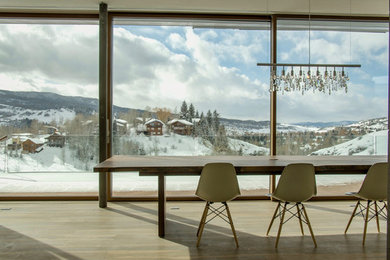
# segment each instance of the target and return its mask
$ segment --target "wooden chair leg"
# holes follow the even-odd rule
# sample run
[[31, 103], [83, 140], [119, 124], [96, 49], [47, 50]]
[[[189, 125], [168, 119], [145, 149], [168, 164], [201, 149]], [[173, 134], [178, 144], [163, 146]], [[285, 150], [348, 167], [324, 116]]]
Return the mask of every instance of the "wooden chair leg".
[[201, 225], [207, 216], [207, 208], [208, 202], [206, 202], [206, 204], [204, 208], [204, 210], [202, 214], [202, 215], [197, 231], [196, 236], [200, 235], [199, 234], [200, 229]]
[[304, 232], [302, 222], [300, 211], [300, 209], [298, 203], [296, 203], [297, 212], [300, 226], [301, 232], [303, 236], [304, 234]]
[[207, 217], [207, 213], [209, 209], [209, 204], [207, 201], [206, 205], [203, 221], [201, 221], [199, 229], [199, 232], [196, 246], [199, 247], [200, 242], [202, 235], [206, 220]]
[[347, 232], [352, 221], [355, 215], [357, 209], [360, 203], [360, 200], [357, 201], [359, 202], [357, 202], [355, 207], [350, 218], [346, 228], [344, 232], [344, 233], [348, 233]]
[[376, 220], [377, 224], [377, 229], [379, 233], [380, 231], [379, 219], [378, 212], [377, 201], [374, 201], [375, 211]]
[[280, 207], [280, 203], [281, 205], [280, 201], [279, 201], [277, 206], [275, 210], [272, 218], [267, 231], [266, 235], [268, 236], [268, 235], [273, 224], [275, 218]]
[[315, 246], [316, 248], [317, 246], [317, 245], [312, 229], [307, 213], [303, 204], [301, 204], [302, 206], [303, 212], [305, 216], [307, 224], [309, 228], [310, 233]]
[[364, 227], [363, 240], [362, 244], [363, 246], [365, 245], [365, 241], [367, 229], [368, 220], [369, 216], [369, 212], [370, 202], [372, 201], [367, 201], [367, 205], [365, 219]]
[[232, 218], [230, 212], [229, 208], [226, 202], [222, 204], [226, 205], [225, 206], [229, 220], [230, 225], [233, 233], [237, 249], [239, 246], [238, 241], [234, 226]]
[[282, 228], [285, 214], [287, 205], [289, 203], [285, 202], [283, 207], [282, 214], [280, 221], [279, 227], [276, 240], [275, 244], [275, 248], [279, 247], [278, 246], [278, 244]]

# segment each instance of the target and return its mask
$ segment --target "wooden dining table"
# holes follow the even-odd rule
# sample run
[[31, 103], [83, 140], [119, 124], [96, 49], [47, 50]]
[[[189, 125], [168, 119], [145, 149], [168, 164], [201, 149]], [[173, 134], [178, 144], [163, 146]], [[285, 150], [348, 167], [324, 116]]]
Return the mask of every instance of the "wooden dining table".
[[[94, 172], [106, 173], [113, 172], [138, 172], [140, 176], [158, 176], [158, 235], [163, 238], [165, 234], [166, 208], [166, 197], [165, 193], [166, 187], [166, 176], [192, 176], [200, 175], [204, 165], [213, 162], [228, 162], [234, 165], [237, 175], [277, 175], [281, 173], [286, 165], [293, 163], [311, 163], [314, 165], [316, 174], [365, 174], [371, 165], [378, 162], [387, 162], [387, 156], [135, 156], [117, 155], [109, 158], [94, 167]], [[107, 204], [107, 196], [99, 196], [99, 205], [104, 208]], [[100, 183], [99, 189], [106, 187], [105, 183]]]

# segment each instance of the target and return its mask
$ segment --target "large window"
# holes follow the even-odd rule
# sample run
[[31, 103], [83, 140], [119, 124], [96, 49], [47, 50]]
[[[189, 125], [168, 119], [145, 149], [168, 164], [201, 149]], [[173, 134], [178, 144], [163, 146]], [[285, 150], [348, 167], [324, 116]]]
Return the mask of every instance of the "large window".
[[[269, 61], [269, 23], [261, 22], [195, 21], [144, 21], [119, 19], [115, 21], [114, 32], [113, 82], [114, 122], [114, 154], [125, 154], [151, 156], [258, 155], [269, 155], [269, 72], [260, 70], [255, 64], [260, 61]], [[153, 194], [157, 188], [157, 181], [153, 178], [138, 177], [137, 173], [115, 173], [113, 180], [114, 196], [133, 194]], [[198, 177], [172, 177], [167, 180], [168, 193], [178, 195], [193, 195], [197, 184]], [[250, 194], [268, 188], [268, 177], [242, 177], [240, 180], [241, 188]]]
[[80, 194], [87, 195], [96, 195], [98, 187], [97, 174], [92, 173], [92, 168], [98, 161], [98, 115], [97, 83], [98, 59], [98, 28], [97, 21], [92, 21], [88, 24], [82, 24], [78, 21], [68, 21], [32, 20], [30, 24], [23, 20], [2, 20], [0, 26], [0, 135], [0, 195], [70, 195]]
[[[334, 156], [343, 155], [349, 156], [358, 155], [387, 155], [388, 59], [388, 23], [334, 22], [312, 21], [310, 31], [308, 22], [291, 21], [283, 20], [278, 23], [278, 61], [289, 63], [310, 63], [351, 64], [361, 64], [361, 68], [349, 68], [344, 71], [349, 75], [348, 90], [329, 93], [313, 92], [287, 92], [278, 94], [278, 117], [277, 150], [278, 154], [293, 155], [330, 155]], [[318, 176], [319, 195], [342, 195], [346, 191], [356, 190], [360, 185], [363, 176], [334, 176]], [[312, 73], [316, 72], [317, 68], [312, 68]]]
[[[113, 154], [152, 156], [268, 155], [270, 151], [270, 119], [269, 68], [255, 65], [270, 62], [270, 25], [268, 21], [237, 19], [198, 19], [186, 20], [183, 16], [176, 19], [130, 19], [121, 17], [114, 18], [112, 83], [113, 97]], [[98, 163], [98, 71], [99, 45], [97, 20], [88, 22], [57, 20], [31, 20], [3, 19], [0, 23], [0, 183], [0, 195], [33, 194], [81, 195], [98, 194], [98, 174], [92, 173], [92, 167]], [[285, 63], [360, 63], [362, 68], [345, 69], [350, 78], [347, 92], [322, 93], [278, 92], [277, 103], [277, 155], [378, 155], [387, 153], [388, 25], [377, 22], [301, 21], [279, 19], [277, 25], [277, 61]], [[152, 177], [141, 177], [134, 173], [113, 173], [113, 196], [155, 195], [158, 181]], [[320, 188], [319, 195], [341, 195], [353, 185], [358, 187], [363, 176], [323, 176], [316, 178]], [[167, 183], [169, 195], [193, 195], [198, 177], [169, 177]], [[262, 195], [268, 192], [268, 177], [243, 176], [238, 179], [244, 195]]]

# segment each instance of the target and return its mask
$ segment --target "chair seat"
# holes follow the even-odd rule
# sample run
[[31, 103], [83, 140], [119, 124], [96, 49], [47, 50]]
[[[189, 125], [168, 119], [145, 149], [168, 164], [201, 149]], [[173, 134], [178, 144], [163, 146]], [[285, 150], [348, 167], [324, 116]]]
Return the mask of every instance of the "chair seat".
[[[357, 192], [348, 192], [345, 194], [359, 198], [352, 213], [345, 230], [344, 233], [347, 233], [350, 225], [355, 216], [361, 215], [364, 219], [363, 239], [362, 243], [364, 246], [365, 242], [367, 229], [367, 225], [370, 220], [376, 218], [378, 232], [380, 232], [379, 219], [379, 215], [387, 219], [387, 207], [386, 203], [387, 193], [387, 186], [388, 164], [385, 162], [382, 163], [377, 163], [371, 166], [368, 171], [359, 191]], [[362, 200], [368, 201], [366, 206], [362, 204]], [[381, 203], [384, 205], [381, 206], [377, 203]], [[372, 216], [368, 215], [372, 214]]]
[[[303, 223], [307, 224], [315, 247], [317, 247], [316, 241], [313, 233], [309, 219], [304, 206], [302, 202], [309, 200], [312, 196], [316, 195], [317, 189], [316, 191], [315, 173], [313, 164], [301, 163], [296, 164], [289, 164], [284, 168], [275, 191], [271, 194], [265, 194], [279, 201], [270, 223], [266, 234], [268, 235], [275, 219], [279, 218], [280, 222], [275, 244], [275, 248], [277, 248], [283, 224], [290, 220], [293, 216], [298, 218], [302, 234], [304, 234], [302, 222]], [[285, 219], [286, 213], [291, 215]]]
[[[216, 217], [220, 217], [226, 222], [230, 224], [236, 245], [236, 247], [239, 247], [236, 233], [234, 227], [233, 222], [227, 202], [240, 195], [240, 191], [235, 169], [233, 165], [229, 163], [207, 163], [204, 167], [200, 176], [198, 186], [195, 194], [206, 202], [205, 208], [198, 228], [197, 234], [198, 238], [197, 243], [197, 247], [199, 246], [205, 224], [207, 223]], [[213, 207], [212, 203], [219, 202], [223, 203], [221, 207]], [[210, 214], [214, 215], [207, 220], [207, 218]]]

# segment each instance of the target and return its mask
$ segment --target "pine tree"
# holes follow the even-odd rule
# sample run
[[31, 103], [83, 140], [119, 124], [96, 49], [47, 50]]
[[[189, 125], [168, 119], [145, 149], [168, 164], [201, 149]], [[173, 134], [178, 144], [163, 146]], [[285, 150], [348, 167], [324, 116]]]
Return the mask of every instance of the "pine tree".
[[200, 116], [200, 119], [198, 124], [198, 128], [199, 134], [203, 137], [201, 138], [207, 139], [208, 133], [208, 128], [206, 118], [204, 116], [203, 111]]
[[192, 122], [192, 120], [195, 116], [195, 109], [192, 103], [191, 103], [189, 107], [187, 120], [190, 122]]
[[212, 116], [212, 114], [210, 110], [209, 109], [206, 115], [206, 120], [209, 127], [212, 126], [213, 121]]
[[223, 125], [219, 128], [219, 129], [215, 137], [214, 148], [214, 150], [218, 153], [224, 153], [224, 154], [232, 152], [231, 151], [229, 146], [229, 142], [227, 138], [225, 129]]
[[213, 125], [214, 131], [218, 133], [219, 128], [220, 126], [219, 115], [216, 110], [214, 110], [213, 115]]
[[199, 118], [200, 117], [198, 109], [197, 111], [196, 109], [195, 118]]
[[188, 109], [187, 104], [184, 100], [181, 107], [180, 118], [183, 119], [187, 119], [188, 115]]

